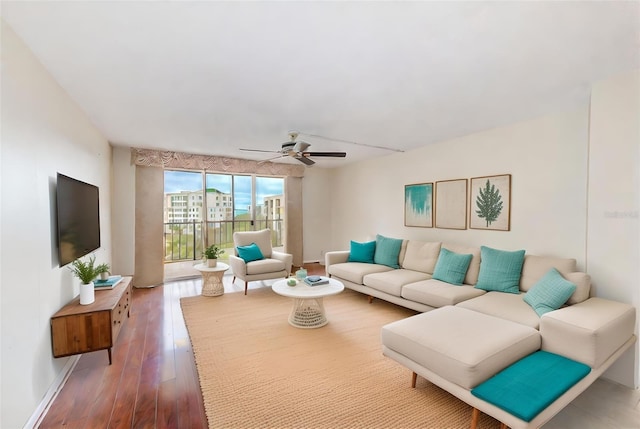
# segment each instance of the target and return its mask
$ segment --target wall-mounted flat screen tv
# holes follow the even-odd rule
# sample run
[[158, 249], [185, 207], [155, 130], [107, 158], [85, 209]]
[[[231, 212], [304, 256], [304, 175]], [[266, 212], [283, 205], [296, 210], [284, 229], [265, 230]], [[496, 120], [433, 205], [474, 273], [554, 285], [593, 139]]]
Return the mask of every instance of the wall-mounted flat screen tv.
[[98, 187], [58, 173], [56, 191], [58, 248], [59, 264], [63, 266], [95, 250], [100, 247], [99, 191]]

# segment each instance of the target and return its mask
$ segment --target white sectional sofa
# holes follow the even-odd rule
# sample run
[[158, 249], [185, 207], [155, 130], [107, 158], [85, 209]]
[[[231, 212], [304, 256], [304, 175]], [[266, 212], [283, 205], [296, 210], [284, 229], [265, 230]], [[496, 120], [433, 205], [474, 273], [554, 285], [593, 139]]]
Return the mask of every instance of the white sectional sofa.
[[[634, 341], [636, 309], [630, 305], [590, 296], [590, 275], [577, 271], [575, 259], [538, 256], [517, 252], [504, 252], [486, 247], [470, 247], [456, 244], [410, 240], [395, 241], [399, 248], [397, 255], [381, 257], [363, 254], [363, 243], [352, 242], [351, 251], [334, 251], [326, 253], [325, 266], [327, 275], [343, 282], [346, 287], [368, 295], [370, 301], [376, 297], [423, 313], [383, 326], [381, 336], [383, 353], [413, 371], [413, 385], [418, 374], [471, 405], [513, 428], [539, 427], [551, 418], [601, 375]], [[474, 389], [504, 370], [539, 351], [549, 352], [589, 366], [590, 372], [562, 394], [540, 408], [533, 417], [525, 418], [476, 396]], [[463, 273], [455, 271], [452, 277], [443, 269], [445, 259], [455, 258], [459, 261], [463, 255], [469, 264]], [[548, 295], [563, 295], [552, 290], [570, 287], [553, 307], [548, 307]], [[516, 283], [503, 290], [501, 269], [506, 269], [505, 277], [514, 277]], [[496, 263], [505, 255], [516, 263]], [[377, 245], [385, 244], [386, 237], [378, 236]], [[454, 277], [459, 285], [447, 281]]]

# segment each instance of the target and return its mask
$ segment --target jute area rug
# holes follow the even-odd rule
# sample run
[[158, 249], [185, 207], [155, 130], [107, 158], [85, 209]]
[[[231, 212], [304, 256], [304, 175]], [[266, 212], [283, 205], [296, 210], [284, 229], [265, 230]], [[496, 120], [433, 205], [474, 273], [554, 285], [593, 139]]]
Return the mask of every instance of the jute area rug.
[[[365, 295], [348, 290], [324, 300], [329, 324], [319, 329], [298, 329], [289, 325], [287, 320], [293, 300], [276, 294], [269, 287], [249, 291], [248, 295], [230, 293], [217, 297], [196, 296], [182, 299], [181, 304], [192, 344], [206, 412], [210, 428], [306, 428], [310, 429], [365, 428], [469, 428], [472, 408], [419, 376], [416, 390], [410, 387], [411, 371], [381, 354], [380, 329], [384, 324], [413, 315], [412, 311], [378, 300], [369, 305]], [[479, 428], [499, 428], [499, 422], [483, 414]]]

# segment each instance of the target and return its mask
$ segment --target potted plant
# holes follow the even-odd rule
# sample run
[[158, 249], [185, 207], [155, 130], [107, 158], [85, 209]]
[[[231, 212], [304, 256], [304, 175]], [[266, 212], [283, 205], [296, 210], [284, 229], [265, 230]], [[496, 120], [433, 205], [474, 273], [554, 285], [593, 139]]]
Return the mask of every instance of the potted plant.
[[97, 274], [99, 275], [101, 280], [107, 280], [110, 273], [110, 268], [109, 264], [105, 263], [103, 263], [98, 265], [95, 269]]
[[95, 256], [91, 256], [88, 261], [83, 261], [79, 259], [74, 260], [69, 268], [74, 275], [81, 281], [80, 290], [80, 304], [85, 305], [93, 303], [95, 299], [95, 293], [93, 281], [98, 275], [97, 268], [95, 265]]
[[207, 267], [211, 268], [216, 267], [217, 263], [217, 258], [221, 255], [225, 253], [225, 250], [221, 248], [214, 244], [208, 247], [204, 250], [204, 254], [207, 259]]

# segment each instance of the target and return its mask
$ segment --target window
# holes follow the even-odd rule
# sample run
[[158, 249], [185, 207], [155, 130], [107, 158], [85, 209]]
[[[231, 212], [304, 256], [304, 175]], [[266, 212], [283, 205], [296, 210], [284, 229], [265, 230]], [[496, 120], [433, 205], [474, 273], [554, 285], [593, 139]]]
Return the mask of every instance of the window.
[[[237, 175], [217, 174], [194, 171], [165, 170], [165, 191], [164, 205], [165, 233], [165, 260], [194, 259], [201, 257], [202, 247], [204, 243], [221, 245], [228, 248], [232, 247], [232, 235], [234, 231], [257, 230], [269, 227], [274, 233], [274, 246], [282, 246], [282, 222], [284, 222], [284, 179], [275, 177], [261, 177], [249, 175]], [[182, 251], [183, 247], [190, 249], [187, 255]]]

